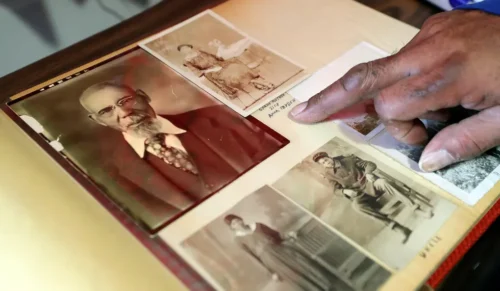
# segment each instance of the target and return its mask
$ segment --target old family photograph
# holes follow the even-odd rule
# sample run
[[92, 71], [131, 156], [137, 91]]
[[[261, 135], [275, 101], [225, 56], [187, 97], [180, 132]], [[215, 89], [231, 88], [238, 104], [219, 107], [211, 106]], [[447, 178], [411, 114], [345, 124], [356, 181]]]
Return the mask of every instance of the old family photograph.
[[295, 290], [320, 291], [377, 290], [391, 276], [389, 272], [357, 249], [310, 214], [268, 186], [264, 186], [239, 202], [233, 207], [184, 241], [181, 246], [196, 263], [195, 264], [206, 272], [217, 289], [240, 291], [249, 290], [282, 291]]
[[49, 140], [59, 139], [64, 148], [63, 154], [87, 176], [99, 189], [146, 229], [153, 231], [161, 227], [191, 207], [223, 188], [244, 173], [286, 145], [288, 141], [253, 118], [245, 118], [203, 91], [148, 53], [139, 49], [36, 95], [13, 104], [12, 108], [18, 115], [31, 116], [45, 128], [44, 134]]
[[290, 60], [266, 47], [237, 29], [221, 17], [211, 11], [206, 11], [141, 43], [142, 47], [191, 80], [237, 111], [243, 114], [248, 114], [262, 105], [267, 101], [283, 93], [305, 77], [304, 68], [294, 63]]
[[456, 206], [447, 200], [433, 193], [382, 162], [375, 157], [367, 154], [337, 136], [308, 156], [274, 183], [271, 186], [318, 217], [324, 222], [364, 248], [390, 267], [396, 269], [404, 268], [415, 257], [455, 210]]
[[[182, 243], [183, 249], [208, 276], [213, 284], [224, 290], [377, 290], [390, 276], [388, 269], [398, 270], [407, 266], [419, 253], [453, 213], [456, 208], [454, 204], [422, 187], [377, 159], [359, 150], [354, 146], [339, 138], [335, 138], [316, 150], [272, 184], [250, 194], [231, 208], [196, 232]], [[375, 258], [367, 257], [364, 252]]]
[[[496, 147], [488, 151], [482, 155], [472, 160], [465, 161], [434, 172], [428, 176], [433, 177], [432, 181], [448, 192], [452, 193], [460, 197], [480, 197], [493, 187], [495, 183], [500, 177], [500, 148]], [[388, 132], [382, 132], [369, 142], [386, 153], [417, 171], [419, 171], [418, 163], [425, 146], [417, 146], [404, 144], [397, 141]], [[429, 140], [435, 136], [442, 129], [449, 125], [449, 123], [430, 120], [424, 120], [423, 122], [426, 127], [429, 136]], [[459, 195], [459, 193], [465, 193], [465, 195]]]

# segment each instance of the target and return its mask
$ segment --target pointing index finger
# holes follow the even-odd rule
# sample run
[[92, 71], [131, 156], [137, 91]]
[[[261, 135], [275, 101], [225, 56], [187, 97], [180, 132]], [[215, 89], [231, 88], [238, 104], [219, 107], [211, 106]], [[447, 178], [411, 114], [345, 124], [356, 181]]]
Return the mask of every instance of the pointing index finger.
[[339, 111], [369, 98], [374, 98], [380, 89], [391, 85], [402, 79], [414, 74], [413, 66], [407, 66], [403, 65], [403, 55], [397, 54], [392, 56], [361, 64], [355, 66], [351, 69], [342, 77], [304, 103], [297, 105], [290, 113], [290, 118], [296, 121], [306, 123], [313, 123], [323, 121], [331, 115]]

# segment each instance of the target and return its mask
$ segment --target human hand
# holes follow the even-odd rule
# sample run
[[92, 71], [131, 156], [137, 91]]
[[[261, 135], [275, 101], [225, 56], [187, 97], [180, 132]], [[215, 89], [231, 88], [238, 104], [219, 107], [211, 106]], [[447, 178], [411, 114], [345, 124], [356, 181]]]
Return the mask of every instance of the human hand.
[[399, 141], [410, 144], [425, 144], [429, 138], [421, 119], [429, 119], [446, 121], [449, 115], [446, 109], [460, 106], [480, 112], [440, 131], [426, 146], [419, 163], [423, 171], [434, 171], [454, 163], [472, 158], [500, 144], [500, 61], [499, 53], [500, 45], [500, 17], [477, 11], [467, 11], [457, 10], [439, 14], [429, 19], [415, 37], [397, 53], [388, 57], [355, 66], [337, 81], [305, 103], [297, 105], [290, 113], [290, 118], [300, 123], [313, 123], [325, 120], [338, 118], [352, 107], [363, 102], [372, 101], [376, 111], [388, 131]]

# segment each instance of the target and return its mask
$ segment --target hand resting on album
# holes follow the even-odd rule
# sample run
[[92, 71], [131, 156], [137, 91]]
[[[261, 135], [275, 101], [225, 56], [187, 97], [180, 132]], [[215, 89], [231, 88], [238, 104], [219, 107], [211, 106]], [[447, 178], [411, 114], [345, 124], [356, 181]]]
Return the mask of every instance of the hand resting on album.
[[[376, 111], [388, 131], [398, 140], [405, 143], [426, 145], [419, 164], [422, 170], [431, 172], [461, 161], [473, 158], [500, 144], [500, 16], [472, 10], [457, 10], [439, 14], [426, 21], [421, 30], [408, 44], [395, 54], [388, 57], [355, 66], [342, 77], [307, 102], [297, 105], [290, 113], [290, 118], [300, 123], [314, 123], [326, 120], [337, 119], [352, 107], [362, 102], [372, 101]], [[424, 125], [420, 119], [447, 121], [450, 117], [449, 108], [461, 107], [477, 111], [477, 113], [457, 123], [447, 126], [429, 141]]]

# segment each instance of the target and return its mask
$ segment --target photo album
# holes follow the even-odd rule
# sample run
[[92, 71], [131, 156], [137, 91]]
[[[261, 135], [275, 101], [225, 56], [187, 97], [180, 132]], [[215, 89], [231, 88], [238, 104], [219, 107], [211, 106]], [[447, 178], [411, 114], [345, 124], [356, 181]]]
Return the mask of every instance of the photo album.
[[[391, 54], [367, 42], [361, 42], [334, 59], [322, 59], [311, 66], [265, 43], [212, 10], [207, 10], [185, 21], [59, 77], [56, 81], [47, 83], [12, 97], [1, 109], [61, 167], [104, 207], [190, 289], [241, 291], [315, 290], [326, 291], [416, 290], [422, 286], [473, 227], [478, 215], [474, 207], [490, 192], [500, 178], [500, 149], [495, 149], [474, 160], [464, 162], [433, 173], [423, 173], [417, 166], [423, 147], [400, 144], [387, 132], [370, 104], [362, 104], [357, 116], [309, 125], [295, 123], [288, 117], [291, 108], [320, 93], [355, 65], [384, 57]], [[423, 119], [431, 137], [448, 124]]]

